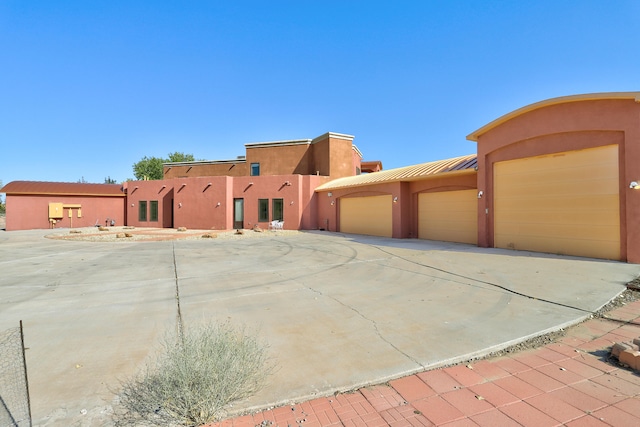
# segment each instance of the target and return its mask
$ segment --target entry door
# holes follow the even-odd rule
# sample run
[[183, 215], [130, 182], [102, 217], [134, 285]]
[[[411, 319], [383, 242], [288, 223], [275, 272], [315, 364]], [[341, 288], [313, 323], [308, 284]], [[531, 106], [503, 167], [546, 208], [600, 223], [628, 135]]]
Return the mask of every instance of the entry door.
[[244, 199], [240, 198], [241, 199], [234, 199], [234, 218], [233, 229], [244, 229]]

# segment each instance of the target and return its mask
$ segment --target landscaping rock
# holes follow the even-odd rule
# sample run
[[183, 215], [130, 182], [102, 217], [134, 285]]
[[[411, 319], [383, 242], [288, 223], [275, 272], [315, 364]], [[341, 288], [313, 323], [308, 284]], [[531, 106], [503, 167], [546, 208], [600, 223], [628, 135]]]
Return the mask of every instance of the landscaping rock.
[[108, 231], [108, 228], [103, 226], [101, 226], [97, 228], [99, 229], [97, 230], [102, 231]]
[[125, 238], [126, 236], [126, 234], [124, 233], [117, 233], [116, 236], [116, 238]]
[[237, 235], [242, 235], [244, 234], [244, 230], [238, 229], [237, 229], [235, 233]]
[[202, 235], [202, 238], [217, 238], [217, 234], [215, 233], [206, 233]]
[[187, 228], [185, 227], [180, 227], [176, 230], [179, 232], [186, 232], [187, 230]]

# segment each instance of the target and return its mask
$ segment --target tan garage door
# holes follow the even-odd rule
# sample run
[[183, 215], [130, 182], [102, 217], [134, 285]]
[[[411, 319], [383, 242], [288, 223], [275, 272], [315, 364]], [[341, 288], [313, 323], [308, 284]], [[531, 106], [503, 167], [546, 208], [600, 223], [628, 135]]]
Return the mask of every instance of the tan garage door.
[[473, 244], [477, 244], [477, 190], [472, 190], [429, 193], [421, 193], [418, 197], [418, 236], [422, 239], [456, 242]]
[[347, 233], [361, 234], [385, 237], [392, 237], [392, 200], [390, 195], [377, 196], [346, 198], [340, 198], [340, 231]]
[[494, 243], [495, 247], [620, 260], [619, 178], [617, 145], [495, 163], [494, 168]]

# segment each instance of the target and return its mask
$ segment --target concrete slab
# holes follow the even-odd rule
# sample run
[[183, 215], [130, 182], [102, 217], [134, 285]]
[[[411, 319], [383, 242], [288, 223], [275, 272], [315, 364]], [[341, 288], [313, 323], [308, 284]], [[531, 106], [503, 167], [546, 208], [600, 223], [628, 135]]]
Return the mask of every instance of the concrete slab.
[[119, 381], [142, 368], [164, 333], [176, 327], [176, 276], [182, 315], [187, 326], [212, 319], [229, 320], [259, 331], [268, 343], [279, 368], [263, 391], [234, 409], [261, 407], [350, 389], [461, 360], [579, 321], [624, 290], [624, 284], [640, 274], [640, 265], [481, 248], [464, 245], [414, 240], [399, 240], [318, 232], [284, 235], [276, 233], [265, 238], [183, 240], [154, 242], [91, 242], [50, 240], [43, 237], [49, 231], [0, 232], [0, 330], [16, 326], [21, 318], [24, 324], [34, 420], [36, 425], [108, 425], [108, 415]]

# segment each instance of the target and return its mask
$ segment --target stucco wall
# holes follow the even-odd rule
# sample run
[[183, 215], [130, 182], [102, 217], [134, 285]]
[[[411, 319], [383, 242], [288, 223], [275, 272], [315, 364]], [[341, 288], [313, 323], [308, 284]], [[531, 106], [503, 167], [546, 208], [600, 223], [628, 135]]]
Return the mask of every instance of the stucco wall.
[[164, 179], [170, 179], [184, 177], [213, 176], [242, 176], [249, 175], [248, 166], [247, 162], [243, 160], [237, 162], [229, 163], [207, 164], [199, 164], [187, 166], [176, 166], [164, 167]]
[[632, 99], [599, 99], [566, 102], [549, 105], [516, 116], [490, 129], [478, 136], [478, 190], [484, 190], [484, 196], [479, 203], [478, 218], [478, 245], [485, 247], [493, 247], [493, 167], [496, 162], [501, 161], [614, 144], [619, 146], [620, 172], [621, 258], [630, 262], [640, 263], [640, 210], [640, 191], [629, 189], [629, 182], [640, 179], [640, 105]]
[[[140, 181], [127, 183], [128, 199], [128, 224], [139, 227], [171, 227], [186, 227], [190, 229], [198, 229], [229, 230], [234, 228], [233, 216], [234, 208], [234, 199], [244, 199], [244, 228], [251, 228], [256, 225], [266, 229], [270, 221], [258, 221], [258, 199], [269, 199], [269, 220], [272, 220], [272, 199], [282, 199], [285, 225], [285, 229], [300, 229], [315, 228], [314, 189], [327, 179], [322, 177], [294, 175], [281, 175], [279, 176], [239, 177], [200, 177], [155, 181]], [[159, 200], [158, 221], [139, 221], [138, 212], [140, 201], [149, 201]]]
[[64, 209], [63, 217], [57, 220], [55, 228], [75, 228], [92, 226], [96, 224], [104, 225], [107, 218], [115, 220], [116, 225], [125, 225], [125, 197], [67, 196], [43, 195], [7, 195], [6, 200], [7, 215], [6, 220], [6, 231], [50, 228], [48, 209], [49, 203], [60, 203], [74, 205], [81, 205], [81, 218], [78, 218], [78, 209], [72, 209], [73, 219], [68, 218], [68, 209]]
[[[172, 195], [172, 185], [170, 180], [154, 181], [134, 181], [125, 183], [125, 187], [127, 192], [127, 225], [138, 227], [159, 227], [170, 226], [171, 222], [170, 202]], [[158, 201], [158, 221], [150, 221], [150, 214], [149, 209], [150, 201]], [[139, 208], [141, 200], [147, 202], [147, 221], [139, 221]]]
[[246, 151], [247, 167], [250, 168], [250, 163], [260, 163], [260, 176], [273, 175], [310, 174], [310, 163], [312, 160], [311, 151], [308, 144], [296, 144], [271, 147], [249, 147]]
[[420, 180], [408, 182], [395, 182], [318, 192], [317, 204], [318, 216], [318, 227], [330, 231], [340, 231], [339, 221], [340, 215], [340, 199], [350, 197], [362, 197], [384, 195], [391, 195], [393, 200], [397, 196], [397, 201], [393, 202], [392, 211], [392, 238], [415, 238], [418, 234], [418, 194], [422, 192], [437, 191], [450, 191], [476, 188], [476, 174], [472, 172], [458, 174], [447, 174], [441, 177], [430, 177]]

